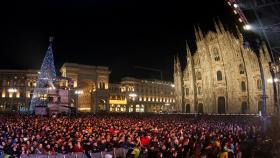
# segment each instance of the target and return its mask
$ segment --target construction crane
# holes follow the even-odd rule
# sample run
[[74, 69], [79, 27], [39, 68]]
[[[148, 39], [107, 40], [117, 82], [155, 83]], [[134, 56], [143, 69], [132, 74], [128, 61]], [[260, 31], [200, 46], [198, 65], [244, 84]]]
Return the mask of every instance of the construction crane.
[[135, 69], [141, 69], [150, 71], [157, 72], [160, 74], [160, 79], [163, 80], [163, 75], [162, 70], [148, 67], [138, 66], [134, 66]]

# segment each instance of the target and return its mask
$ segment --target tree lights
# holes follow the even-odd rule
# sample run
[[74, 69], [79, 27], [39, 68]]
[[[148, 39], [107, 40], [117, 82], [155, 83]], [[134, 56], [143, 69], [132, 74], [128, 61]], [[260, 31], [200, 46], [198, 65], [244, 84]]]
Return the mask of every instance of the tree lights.
[[30, 111], [36, 110], [35, 109], [35, 107], [38, 106], [47, 106], [47, 102], [48, 100], [41, 96], [47, 96], [48, 94], [48, 90], [53, 89], [55, 88], [53, 84], [53, 80], [54, 81], [56, 77], [56, 73], [54, 63], [52, 45], [53, 39], [51, 36], [49, 42], [50, 42], [45, 56], [40, 70], [38, 73], [38, 77], [36, 86], [34, 89], [34, 90], [30, 106]]

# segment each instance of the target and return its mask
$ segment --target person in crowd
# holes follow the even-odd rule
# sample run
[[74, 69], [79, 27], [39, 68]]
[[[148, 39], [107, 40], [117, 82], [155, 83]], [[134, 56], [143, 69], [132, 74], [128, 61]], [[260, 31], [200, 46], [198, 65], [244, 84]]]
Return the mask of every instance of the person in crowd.
[[[83, 152], [88, 158], [93, 153], [118, 153], [118, 155], [126, 155], [133, 158], [231, 158], [241, 158], [250, 156], [251, 152], [261, 136], [261, 123], [258, 118], [251, 116], [231, 116], [199, 115], [195, 117], [194, 115], [183, 115], [173, 114], [167, 115], [145, 114], [104, 114], [100, 115], [81, 115], [77, 117], [62, 116], [52, 117], [41, 117], [29, 115], [10, 115], [0, 114], [0, 150], [11, 157], [20, 157], [20, 155], [39, 154], [54, 155], [58, 153], [63, 154], [78, 152]], [[114, 150], [121, 147], [124, 150]]]

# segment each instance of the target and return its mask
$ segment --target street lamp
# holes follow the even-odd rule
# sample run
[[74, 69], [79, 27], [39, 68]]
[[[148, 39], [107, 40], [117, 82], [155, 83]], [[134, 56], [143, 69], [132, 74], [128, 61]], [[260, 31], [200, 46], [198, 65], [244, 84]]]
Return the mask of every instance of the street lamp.
[[8, 95], [12, 94], [11, 95], [12, 100], [11, 98], [12, 106], [14, 106], [14, 101], [13, 97], [14, 99], [13, 94], [17, 92], [17, 89], [15, 88], [9, 88], [8, 91], [10, 94]]
[[134, 101], [137, 96], [137, 94], [135, 93], [131, 93], [130, 92], [129, 97], [131, 97]]

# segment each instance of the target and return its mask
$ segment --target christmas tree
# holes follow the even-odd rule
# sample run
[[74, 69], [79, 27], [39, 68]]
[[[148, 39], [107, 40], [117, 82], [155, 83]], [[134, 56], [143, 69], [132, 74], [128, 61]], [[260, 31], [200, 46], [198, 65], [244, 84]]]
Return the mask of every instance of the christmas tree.
[[49, 44], [48, 48], [39, 72], [38, 73], [38, 78], [36, 84], [36, 86], [33, 91], [33, 94], [30, 106], [30, 111], [34, 111], [36, 107], [47, 107], [48, 103], [48, 90], [51, 89], [55, 89], [54, 84], [53, 84], [56, 78], [56, 73], [54, 63], [53, 53], [52, 46], [53, 39], [54, 38], [50, 37]]

